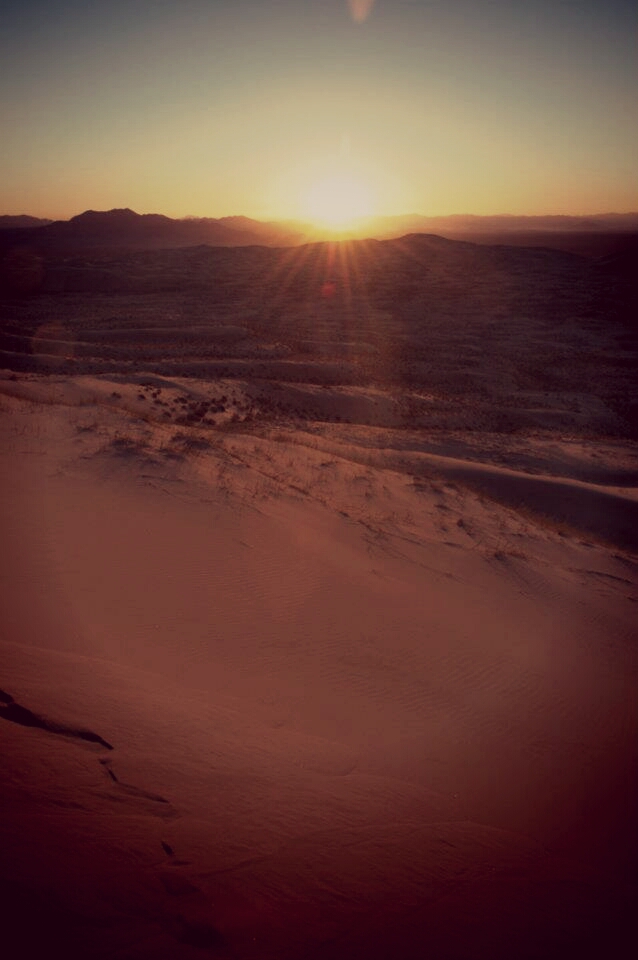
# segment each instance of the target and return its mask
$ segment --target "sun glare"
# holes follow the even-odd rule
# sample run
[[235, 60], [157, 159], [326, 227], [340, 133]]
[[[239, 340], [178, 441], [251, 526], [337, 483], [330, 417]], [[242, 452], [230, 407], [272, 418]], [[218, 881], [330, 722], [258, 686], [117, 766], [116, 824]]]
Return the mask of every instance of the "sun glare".
[[360, 220], [374, 214], [374, 204], [371, 190], [365, 182], [354, 175], [343, 173], [336, 173], [317, 180], [309, 189], [303, 202], [304, 215], [318, 225], [338, 230], [345, 230], [355, 225]]

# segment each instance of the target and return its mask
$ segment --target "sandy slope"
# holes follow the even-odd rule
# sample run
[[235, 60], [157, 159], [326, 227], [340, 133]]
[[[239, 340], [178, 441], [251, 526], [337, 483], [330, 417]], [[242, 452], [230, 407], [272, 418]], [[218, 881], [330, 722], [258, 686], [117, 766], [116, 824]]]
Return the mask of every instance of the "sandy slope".
[[93, 378], [5, 377], [1, 386], [2, 577], [0, 881], [10, 932], [20, 938], [23, 956], [35, 956], [43, 940], [74, 957], [187, 958], [205, 955], [242, 958], [476, 958], [618, 956], [619, 944], [634, 936], [636, 838], [636, 454], [628, 445], [454, 435], [445, 440], [377, 427], [283, 423], [258, 429], [230, 423], [209, 431], [147, 415], [136, 384]]

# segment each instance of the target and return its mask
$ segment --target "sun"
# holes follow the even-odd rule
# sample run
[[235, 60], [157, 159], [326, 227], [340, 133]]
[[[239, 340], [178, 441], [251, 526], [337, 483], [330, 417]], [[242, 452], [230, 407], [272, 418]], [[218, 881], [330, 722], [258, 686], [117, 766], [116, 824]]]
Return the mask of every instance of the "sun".
[[374, 202], [371, 189], [365, 181], [354, 174], [346, 173], [333, 173], [317, 180], [311, 185], [303, 199], [303, 214], [317, 225], [339, 230], [345, 230], [354, 226], [362, 219], [374, 214]]

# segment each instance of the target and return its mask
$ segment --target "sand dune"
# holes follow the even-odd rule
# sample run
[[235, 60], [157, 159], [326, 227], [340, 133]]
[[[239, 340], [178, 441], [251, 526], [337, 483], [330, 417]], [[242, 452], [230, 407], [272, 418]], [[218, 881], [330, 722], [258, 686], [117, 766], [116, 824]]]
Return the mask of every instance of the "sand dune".
[[[633, 932], [635, 873], [636, 465], [632, 447], [541, 439], [517, 446], [515, 439], [425, 435], [365, 424], [277, 423], [177, 424], [147, 410], [152, 391], [202, 401], [197, 381], [70, 378], [7, 375], [2, 383], [3, 532], [2, 748], [3, 752], [2, 889], [11, 927], [35, 953], [41, 934], [27, 923], [33, 913], [69, 956], [301, 958], [392, 957], [549, 957], [615, 951]], [[250, 394], [250, 383], [220, 382], [231, 419]]]
[[40, 294], [2, 299], [0, 398], [0, 501], [2, 534], [0, 676], [0, 882], [7, 943], [20, 942], [25, 958], [56, 950], [66, 956], [150, 960], [212, 956], [266, 960], [379, 958], [469, 960], [629, 955], [636, 942], [636, 729], [638, 514], [635, 389], [636, 347], [624, 281], [573, 255], [410, 237], [401, 241], [232, 251], [200, 248], [45, 263]]

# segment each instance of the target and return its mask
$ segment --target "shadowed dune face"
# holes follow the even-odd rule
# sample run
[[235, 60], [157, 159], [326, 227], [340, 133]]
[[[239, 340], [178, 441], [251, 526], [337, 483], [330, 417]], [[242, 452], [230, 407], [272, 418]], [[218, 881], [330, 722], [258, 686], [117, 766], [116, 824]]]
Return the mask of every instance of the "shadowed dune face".
[[95, 743], [109, 750], [113, 749], [111, 745], [97, 734], [91, 731], [80, 728], [69, 727], [41, 716], [15, 702], [14, 698], [4, 691], [0, 690], [0, 718], [4, 719], [22, 726], [36, 728], [65, 736], [74, 737], [88, 742]]
[[1, 624], [0, 689], [0, 893], [9, 909], [7, 941], [18, 937], [25, 955], [42, 953], [41, 926], [72, 957], [186, 960], [205, 955], [248, 960], [390, 960], [500, 960], [618, 955], [636, 940], [636, 647], [638, 466], [633, 399], [636, 348], [619, 308], [624, 295], [610, 275], [569, 254], [456, 244], [433, 237], [409, 237], [399, 242], [309, 246], [293, 250], [186, 250], [46, 263], [48, 293], [2, 300], [0, 411]]

